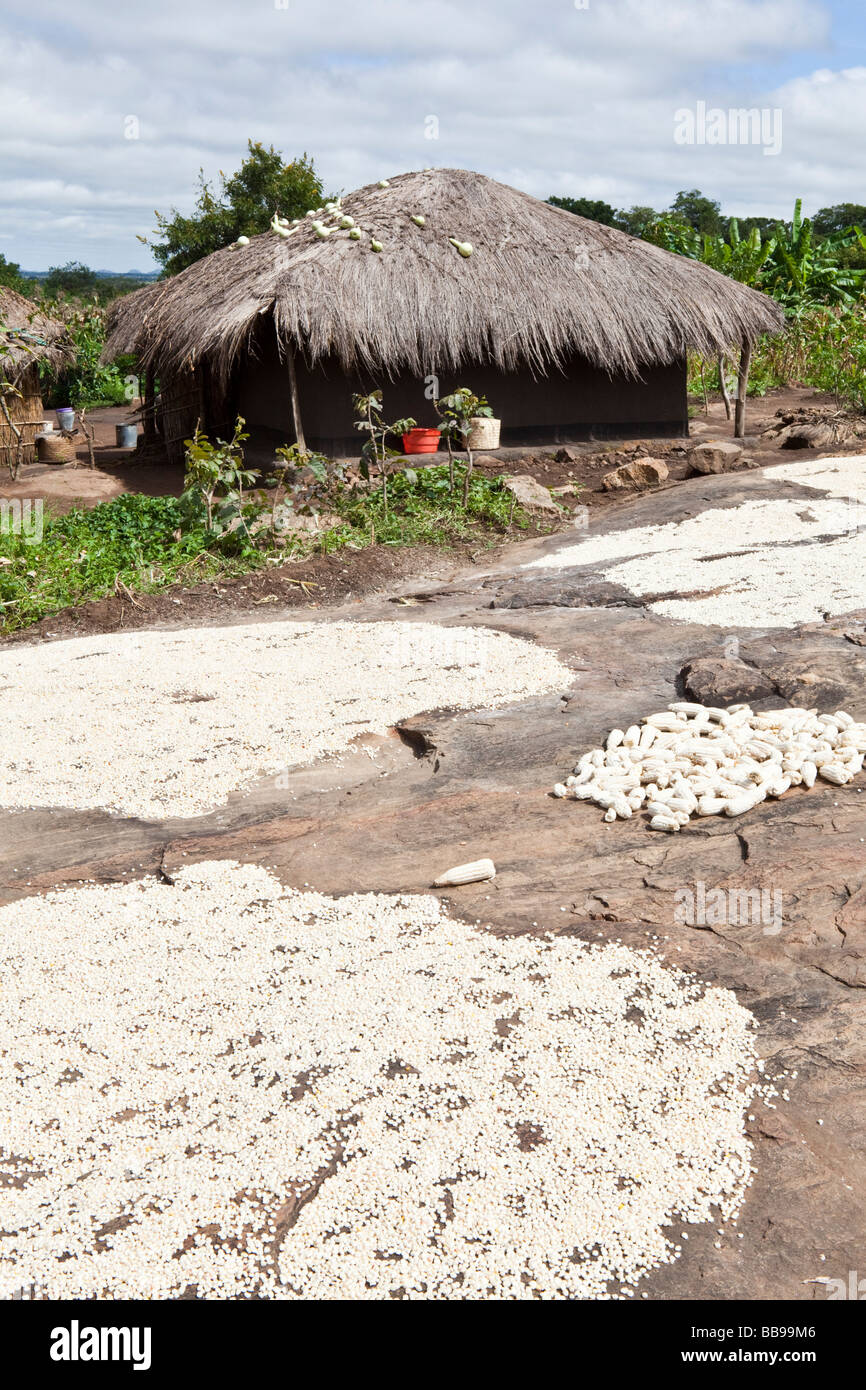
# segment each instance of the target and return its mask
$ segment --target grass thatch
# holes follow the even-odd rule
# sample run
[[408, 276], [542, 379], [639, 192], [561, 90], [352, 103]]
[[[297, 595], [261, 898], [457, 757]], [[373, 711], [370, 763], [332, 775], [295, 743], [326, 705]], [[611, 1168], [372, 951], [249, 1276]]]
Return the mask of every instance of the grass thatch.
[[0, 382], [16, 385], [20, 377], [35, 363], [45, 360], [59, 367], [69, 356], [72, 351], [65, 324], [45, 314], [39, 307], [10, 288], [0, 285]]
[[72, 347], [64, 324], [42, 312], [36, 305], [8, 287], [0, 286], [0, 466], [8, 467], [14, 476], [22, 464], [32, 462], [35, 457], [34, 437], [44, 419], [39, 380], [39, 363], [45, 361], [58, 367], [71, 355]]
[[149, 312], [170, 282], [166, 280], [157, 280], [113, 301], [106, 311], [107, 332], [106, 343], [100, 359], [107, 364], [120, 355], [137, 353], [141, 351], [147, 336], [149, 324], [148, 320]]
[[[307, 220], [285, 241], [270, 232], [253, 237], [248, 247], [219, 250], [175, 277], [118, 302], [105, 356], [136, 349], [157, 370], [194, 365], [206, 358], [217, 378], [226, 379], [235, 359], [248, 345], [261, 315], [272, 315], [280, 343], [298, 345], [310, 362], [334, 353], [343, 365], [387, 372], [404, 366], [422, 375], [473, 360], [488, 360], [507, 370], [526, 365], [539, 374], [577, 354], [614, 375], [638, 375], [642, 366], [681, 359], [688, 348], [709, 355], [783, 327], [783, 311], [769, 298], [705, 266], [560, 209], [471, 171], [438, 169], [400, 175], [384, 188], [372, 184], [344, 197], [341, 208], [365, 233], [357, 242], [343, 229], [320, 241]], [[474, 247], [465, 260], [449, 242], [451, 236]], [[425, 226], [414, 225], [411, 215], [423, 215]], [[380, 253], [371, 248], [371, 237], [383, 244]]]

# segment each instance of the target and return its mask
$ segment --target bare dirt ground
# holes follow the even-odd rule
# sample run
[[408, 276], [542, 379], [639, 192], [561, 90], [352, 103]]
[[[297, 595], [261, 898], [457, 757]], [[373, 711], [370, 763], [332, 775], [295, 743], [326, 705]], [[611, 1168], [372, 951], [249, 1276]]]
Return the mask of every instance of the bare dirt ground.
[[[452, 864], [490, 855], [498, 866], [495, 881], [442, 891], [453, 912], [498, 934], [550, 931], [656, 949], [675, 963], [732, 990], [760, 1021], [759, 1045], [770, 1075], [791, 1070], [790, 1102], [756, 1110], [749, 1122], [757, 1174], [739, 1222], [744, 1239], [719, 1238], [712, 1226], [691, 1228], [683, 1257], [641, 1284], [651, 1299], [825, 1299], [822, 1280], [862, 1268], [866, 1234], [866, 1020], [866, 796], [859, 786], [799, 788], [739, 819], [704, 819], [669, 837], [649, 834], [640, 820], [605, 825], [597, 807], [552, 799], [549, 788], [614, 725], [624, 726], [684, 693], [684, 669], [698, 657], [722, 659], [732, 636], [740, 643], [736, 669], [746, 683], [738, 695], [760, 709], [798, 703], [866, 718], [866, 610], [786, 629], [719, 629], [661, 618], [643, 599], [616, 594], [580, 571], [524, 571], [521, 565], [575, 539], [568, 532], [506, 546], [466, 564], [461, 556], [403, 554], [370, 573], [366, 593], [355, 565], [372, 553], [351, 557], [351, 600], [336, 586], [320, 595], [289, 585], [265, 595], [249, 580], [206, 602], [170, 593], [148, 601], [134, 620], [153, 626], [309, 616], [314, 603], [323, 622], [343, 617], [491, 626], [550, 646], [576, 673], [571, 691], [493, 711], [424, 713], [342, 758], [291, 771], [194, 820], [150, 822], [65, 810], [0, 813], [0, 902], [86, 879], [112, 883], [157, 872], [169, 880], [181, 865], [225, 857], [272, 866], [284, 883], [333, 893], [427, 891], [434, 876]], [[662, 524], [715, 507], [780, 496], [785, 486], [750, 469], [716, 477], [676, 480], [654, 493], [612, 501], [592, 487], [592, 465], [586, 464], [583, 503], [601, 508], [593, 529]], [[725, 890], [760, 887], [782, 892], [783, 930], [768, 936], [759, 923], [694, 928], [675, 919], [676, 893], [700, 883]], [[817, 456], [755, 445], [747, 451], [756, 466]], [[792, 403], [789, 394], [750, 405], [750, 429]], [[533, 466], [548, 487], [568, 481], [552, 464], [542, 459]], [[696, 421], [693, 433], [720, 433], [715, 406], [708, 422]], [[283, 571], [294, 578], [321, 573], [314, 561]], [[111, 631], [125, 619], [106, 608], [100, 630]], [[89, 625], [62, 631], [100, 631], [96, 612]]]

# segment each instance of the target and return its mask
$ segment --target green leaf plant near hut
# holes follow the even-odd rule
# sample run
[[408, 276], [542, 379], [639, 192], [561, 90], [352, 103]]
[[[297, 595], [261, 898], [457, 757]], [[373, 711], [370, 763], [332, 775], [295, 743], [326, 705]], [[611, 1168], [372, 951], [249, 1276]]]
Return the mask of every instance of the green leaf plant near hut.
[[469, 387], [460, 387], [444, 398], [434, 400], [434, 405], [440, 420], [442, 432], [446, 440], [449, 463], [449, 479], [452, 494], [455, 486], [453, 455], [454, 444], [467, 455], [463, 484], [463, 506], [467, 507], [474, 462], [470, 440], [477, 418], [493, 418], [493, 412], [485, 398], [474, 394]]
[[240, 527], [250, 536], [243, 510], [246, 502], [243, 488], [251, 488], [260, 476], [258, 470], [247, 468], [244, 463], [242, 444], [248, 437], [243, 428], [246, 421], [238, 416], [231, 441], [217, 440], [214, 444], [197, 428], [193, 437], [186, 442], [186, 471], [181, 503], [188, 517], [197, 523], [203, 518], [208, 534], [222, 535]]
[[402, 453], [387, 443], [389, 436], [401, 436], [416, 427], [416, 420], [412, 417], [406, 417], [387, 423], [383, 414], [383, 393], [380, 388], [368, 394], [357, 394], [353, 396], [353, 408], [357, 417], [355, 428], [367, 436], [361, 450], [360, 467], [362, 477], [369, 482], [371, 477], [371, 465], [378, 468], [381, 478], [383, 506], [386, 516], [388, 512], [388, 475], [396, 460], [405, 458]]
[[345, 478], [345, 469], [340, 463], [321, 454], [309, 451], [296, 444], [279, 446], [275, 452], [277, 461], [267, 480], [274, 490], [270, 511], [270, 538], [276, 542], [287, 528], [287, 522], [293, 517], [319, 517], [328, 501], [334, 499]]

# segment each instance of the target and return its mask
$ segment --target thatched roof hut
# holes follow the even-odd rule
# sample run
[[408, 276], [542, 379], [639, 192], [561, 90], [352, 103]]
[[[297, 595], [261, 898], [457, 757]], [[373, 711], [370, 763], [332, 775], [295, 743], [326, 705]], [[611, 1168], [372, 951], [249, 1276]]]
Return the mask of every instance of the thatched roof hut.
[[[332, 417], [340, 390], [347, 399], [330, 434], [339, 437], [347, 422], [348, 395], [360, 382], [403, 383], [399, 391], [386, 390], [386, 408], [403, 414], [407, 383], [414, 380], [416, 403], [423, 405], [423, 382], [433, 373], [486, 390], [506, 429], [542, 426], [552, 410], [554, 432], [629, 425], [685, 426], [684, 365], [687, 349], [713, 355], [782, 328], [783, 312], [771, 299], [706, 267], [546, 203], [470, 171], [438, 169], [406, 174], [350, 193], [335, 212], [321, 213], [325, 237], [308, 216], [284, 238], [272, 232], [252, 237], [248, 245], [219, 250], [178, 275], [118, 302], [105, 355], [133, 349], [160, 374], [206, 370], [209, 393], [261, 406], [276, 389], [288, 403], [285, 364], [296, 354], [299, 400], [308, 435], [322, 432], [306, 423]], [[540, 405], [509, 423], [508, 404], [526, 413], [531, 382]], [[665, 398], [655, 407], [641, 384]], [[560, 378], [564, 389], [543, 386]], [[613, 396], [601, 383], [615, 383]]]
[[43, 410], [39, 381], [39, 363], [45, 361], [59, 367], [71, 354], [72, 349], [65, 324], [47, 315], [36, 305], [8, 287], [0, 286], [0, 466], [31, 462], [35, 453], [33, 439], [43, 418]]

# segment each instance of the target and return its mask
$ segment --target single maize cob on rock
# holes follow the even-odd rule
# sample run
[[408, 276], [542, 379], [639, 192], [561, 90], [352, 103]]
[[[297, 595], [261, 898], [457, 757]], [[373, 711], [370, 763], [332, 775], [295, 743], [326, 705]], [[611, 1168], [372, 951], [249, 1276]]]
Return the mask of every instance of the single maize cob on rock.
[[452, 867], [434, 881], [434, 887], [455, 886], [493, 879], [496, 873], [494, 862], [488, 858]]

